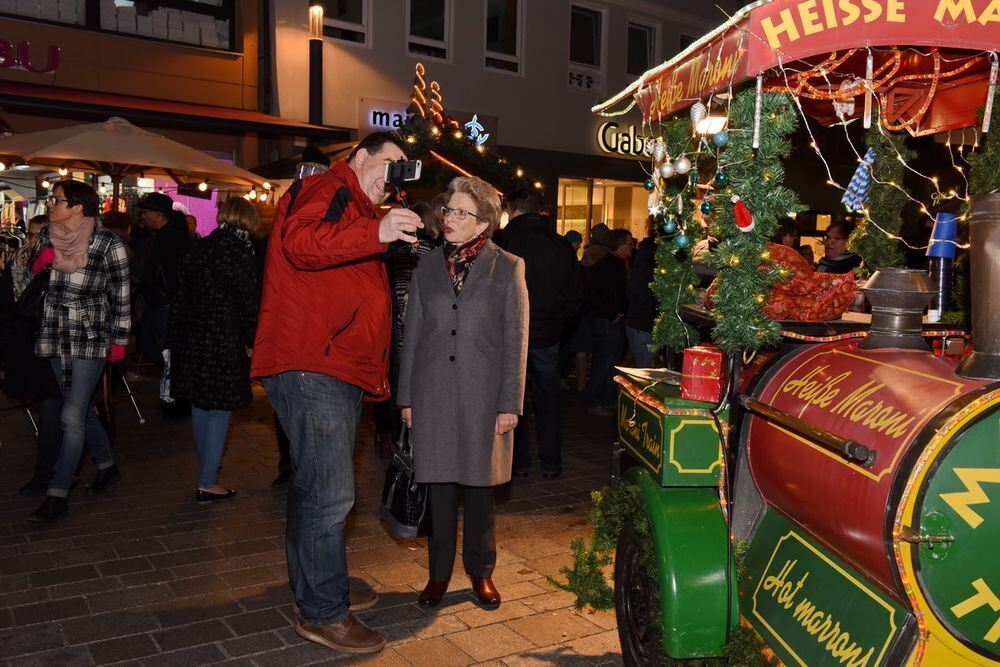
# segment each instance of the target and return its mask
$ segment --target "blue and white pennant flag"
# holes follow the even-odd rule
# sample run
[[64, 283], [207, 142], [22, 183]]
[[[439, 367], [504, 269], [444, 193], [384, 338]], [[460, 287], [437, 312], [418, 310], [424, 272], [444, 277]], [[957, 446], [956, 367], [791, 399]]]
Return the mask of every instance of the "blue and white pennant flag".
[[859, 211], [863, 208], [868, 196], [870, 188], [870, 175], [871, 165], [875, 160], [875, 154], [873, 148], [868, 148], [863, 160], [856, 170], [842, 198], [843, 205], [850, 211]]

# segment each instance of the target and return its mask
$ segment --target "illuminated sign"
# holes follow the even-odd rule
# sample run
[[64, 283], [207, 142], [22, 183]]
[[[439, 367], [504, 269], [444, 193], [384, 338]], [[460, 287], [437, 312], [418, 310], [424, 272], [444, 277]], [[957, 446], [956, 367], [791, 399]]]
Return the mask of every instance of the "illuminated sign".
[[33, 62], [31, 43], [25, 40], [14, 42], [4, 39], [0, 39], [0, 69], [15, 69], [38, 73], [50, 73], [55, 72], [59, 65], [61, 49], [53, 44], [48, 47], [44, 66], [39, 65], [37, 49]]
[[619, 155], [627, 157], [651, 156], [655, 138], [637, 133], [635, 125], [630, 125], [624, 128], [612, 121], [608, 121], [601, 124], [598, 129], [596, 139], [599, 147], [603, 152], [614, 155]]
[[468, 132], [467, 138], [477, 146], [481, 146], [486, 143], [490, 136], [490, 134], [484, 132], [484, 127], [478, 120], [478, 115], [474, 114], [471, 121], [467, 122], [463, 126]]

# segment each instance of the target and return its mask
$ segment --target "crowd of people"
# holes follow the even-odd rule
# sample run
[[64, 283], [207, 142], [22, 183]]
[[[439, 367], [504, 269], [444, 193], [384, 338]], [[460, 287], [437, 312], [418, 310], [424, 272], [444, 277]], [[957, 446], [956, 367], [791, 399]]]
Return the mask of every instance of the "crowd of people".
[[[402, 437], [412, 445], [416, 481], [427, 485], [433, 525], [429, 540], [429, 581], [418, 597], [420, 605], [438, 606], [452, 581], [460, 497], [464, 507], [463, 565], [479, 605], [496, 610], [502, 598], [491, 578], [496, 559], [494, 499], [496, 486], [532, 474], [534, 453], [541, 476], [550, 480], [563, 474], [561, 407], [565, 377], [582, 355], [592, 355], [585, 399], [589, 413], [603, 417], [614, 415], [614, 368], [629, 350], [637, 366], [657, 364], [652, 332], [658, 306], [652, 291], [656, 244], [651, 235], [638, 242], [628, 230], [594, 226], [585, 249], [579, 231], [559, 236], [534, 191], [512, 191], [501, 201], [494, 187], [475, 177], [458, 177], [429, 202], [378, 211], [390, 194], [385, 165], [406, 158], [406, 144], [392, 133], [375, 133], [362, 140], [345, 160], [333, 164], [318, 150], [305, 153], [293, 183], [279, 202], [272, 230], [263, 241], [255, 239], [257, 212], [244, 198], [229, 198], [219, 206], [216, 230], [201, 240], [167, 194], [151, 192], [138, 203], [136, 223], [119, 213], [98, 217], [99, 195], [87, 184], [68, 180], [54, 184], [46, 217], [29, 221], [29, 243], [14, 257], [0, 287], [7, 395], [36, 405], [40, 415], [36, 466], [22, 493], [45, 495], [30, 521], [49, 522], [65, 516], [85, 442], [97, 469], [87, 491], [101, 494], [122, 478], [106, 427], [93, 407], [93, 397], [107, 365], [122, 361], [131, 335], [141, 353], [161, 370], [167, 411], [188, 405], [199, 466], [193, 499], [201, 504], [229, 500], [237, 492], [217, 480], [232, 411], [252, 401], [251, 381], [260, 381], [274, 410], [281, 459], [276, 484], [287, 484], [286, 552], [289, 582], [298, 608], [295, 629], [301, 636], [339, 651], [360, 653], [380, 651], [386, 639], [352, 615], [377, 603], [376, 592], [350, 586], [344, 528], [355, 497], [352, 459], [363, 400], [377, 401], [376, 450], [385, 457]], [[820, 270], [845, 271], [847, 227], [831, 225]], [[524, 420], [526, 387], [531, 387], [536, 451]], [[779, 242], [798, 244], [794, 223]], [[578, 383], [587, 370], [577, 363]]]

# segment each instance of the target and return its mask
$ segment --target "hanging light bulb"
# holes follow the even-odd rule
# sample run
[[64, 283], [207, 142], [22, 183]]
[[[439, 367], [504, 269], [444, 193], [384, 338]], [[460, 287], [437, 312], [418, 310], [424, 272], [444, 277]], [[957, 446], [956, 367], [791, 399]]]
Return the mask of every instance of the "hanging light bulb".
[[252, 188], [248, 194], [248, 196], [247, 194], [249, 200], [255, 200], [257, 197], [257, 192], [255, 188]]
[[105, 195], [107, 192], [106, 186], [102, 183], [99, 187], [98, 192], [101, 195]]
[[272, 189], [272, 185], [267, 181], [266, 180], [263, 184], [263, 188], [266, 190], [268, 190]]
[[0, 171], [4, 171], [6, 168], [6, 164], [1, 161], [0, 162]]
[[259, 196], [259, 200], [262, 202], [266, 202], [268, 197], [268, 193], [265, 191], [266, 192], [262, 192]]
[[198, 189], [200, 192], [204, 192], [208, 190], [208, 183], [207, 178], [206, 180], [198, 184]]
[[64, 177], [68, 175], [68, 169], [64, 167], [58, 168], [58, 172], [59, 176]]
[[43, 179], [41, 183], [41, 187], [44, 189], [48, 190], [51, 186], [51, 184], [48, 179]]

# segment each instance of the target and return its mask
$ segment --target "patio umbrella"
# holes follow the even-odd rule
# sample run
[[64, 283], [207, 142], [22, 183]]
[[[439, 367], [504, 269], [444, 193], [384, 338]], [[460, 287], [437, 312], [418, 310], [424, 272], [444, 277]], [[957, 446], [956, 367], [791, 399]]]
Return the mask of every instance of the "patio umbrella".
[[138, 127], [119, 117], [111, 117], [107, 121], [36, 132], [0, 137], [0, 159], [9, 165], [23, 160], [32, 166], [104, 173], [112, 178], [116, 199], [121, 178], [131, 175], [165, 176], [180, 184], [207, 181], [216, 184], [232, 184], [248, 187], [261, 187], [265, 181], [262, 177], [163, 136]]

